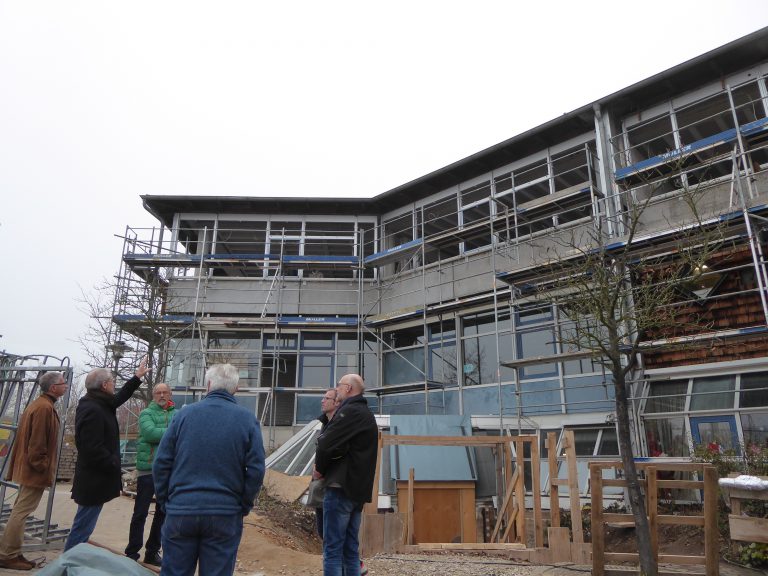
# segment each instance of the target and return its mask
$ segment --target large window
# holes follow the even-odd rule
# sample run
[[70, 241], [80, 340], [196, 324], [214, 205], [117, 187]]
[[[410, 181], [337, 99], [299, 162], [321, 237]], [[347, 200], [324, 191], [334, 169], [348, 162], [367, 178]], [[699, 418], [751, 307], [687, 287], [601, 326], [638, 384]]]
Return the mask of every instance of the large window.
[[768, 438], [768, 371], [668, 380], [657, 380], [649, 382], [646, 387], [643, 417], [648, 452], [649, 456], [687, 456], [689, 451], [689, 440], [697, 444], [715, 441], [739, 452], [741, 445], [748, 447], [752, 444], [762, 445]]
[[656, 457], [661, 456], [684, 457], [689, 455], [689, 449], [686, 437], [684, 417], [671, 418], [647, 420], [645, 422], [646, 441], [648, 449], [649, 456]]
[[[371, 222], [357, 222], [352, 218], [342, 221], [309, 220], [305, 222], [301, 218], [268, 220], [268, 217], [242, 218], [232, 214], [225, 214], [216, 219], [181, 218], [177, 232], [178, 241], [177, 249], [188, 254], [201, 254], [212, 255], [208, 262], [214, 276], [235, 277], [259, 277], [276, 273], [280, 256], [312, 256], [321, 261], [314, 266], [305, 270], [307, 274], [312, 273], [313, 277], [353, 277], [354, 266], [324, 266], [321, 259], [334, 263], [331, 258], [342, 256], [355, 257], [373, 254], [376, 246], [373, 230], [375, 224]], [[364, 254], [359, 244], [358, 231], [367, 230], [368, 254]], [[305, 271], [294, 266], [284, 266], [281, 272], [286, 275], [301, 276]]]
[[[545, 357], [552, 356], [556, 353], [556, 339], [551, 306], [534, 305], [526, 307], [519, 307], [516, 311], [515, 317], [517, 328], [517, 358]], [[556, 376], [558, 372], [557, 364], [553, 362], [530, 365], [520, 369], [520, 379]]]
[[461, 191], [461, 204], [462, 228], [469, 230], [463, 235], [465, 252], [491, 245], [490, 228], [483, 226], [471, 232], [473, 223], [487, 221], [492, 214], [491, 189], [490, 180], [467, 188]]
[[648, 397], [645, 408], [645, 413], [681, 412], [685, 410], [685, 406], [689, 380], [675, 380], [673, 381], [658, 381], [650, 383]]
[[[302, 255], [316, 257], [320, 260], [336, 257], [347, 257], [358, 256], [356, 245], [355, 224], [351, 222], [328, 222], [306, 221], [302, 250]], [[337, 268], [319, 265], [305, 268], [303, 272], [304, 277], [315, 278], [337, 278], [350, 277], [354, 274], [352, 268], [342, 266]]]
[[[270, 253], [285, 256], [295, 256], [300, 254], [303, 224], [302, 222], [288, 221], [272, 221], [270, 224], [269, 247]], [[298, 275], [298, 270], [283, 270], [284, 274], [291, 275]]]
[[[393, 248], [409, 242], [416, 238], [414, 228], [414, 219], [412, 210], [384, 221], [382, 228], [381, 246], [382, 250]], [[406, 262], [398, 261], [394, 263], [394, 267], [393, 272], [397, 272], [403, 269], [412, 269], [411, 260]]]
[[423, 217], [423, 235], [428, 241], [425, 257], [425, 264], [443, 260], [459, 255], [459, 245], [449, 234], [458, 227], [457, 197], [454, 193], [449, 197], [425, 205], [417, 214], [421, 223]]
[[383, 368], [385, 386], [424, 381], [424, 351], [422, 346], [417, 348], [403, 349], [385, 352]]
[[[462, 364], [463, 382], [465, 386], [470, 386], [498, 382], [497, 372], [499, 367], [495, 330], [496, 324], [495, 314], [487, 312], [465, 316], [462, 320], [463, 335], [462, 348]], [[498, 317], [499, 328], [508, 328], [510, 324], [509, 312], [500, 311]]]
[[625, 157], [625, 162], [619, 165], [631, 165], [641, 161], [664, 153], [677, 147], [670, 115], [665, 114], [644, 121], [633, 126], [625, 132], [626, 143], [629, 149]]
[[379, 376], [378, 372], [379, 342], [372, 334], [366, 334], [363, 341], [363, 349], [361, 357], [361, 366], [362, 372], [367, 388], [377, 387]]
[[692, 395], [690, 408], [692, 411], [699, 410], [733, 409], [734, 404], [735, 376], [720, 376], [716, 377], [698, 378], [693, 381]]
[[211, 332], [208, 337], [207, 366], [217, 363], [229, 363], [234, 365], [239, 369], [241, 387], [257, 387], [258, 383], [261, 355], [261, 334], [258, 330], [253, 332]]
[[165, 379], [173, 390], [204, 387], [203, 360], [199, 339], [175, 338], [169, 341], [166, 350], [166, 368]]
[[385, 333], [384, 341], [388, 348], [384, 353], [384, 385], [390, 385], [427, 381], [438, 384], [452, 386], [457, 384], [456, 335], [454, 319], [428, 324], [427, 331], [429, 342], [427, 347], [429, 356], [426, 365], [424, 360], [425, 342], [424, 331], [422, 325]]
[[742, 408], [764, 407], [768, 407], [768, 372], [759, 372], [741, 375], [741, 383], [740, 406]]
[[444, 385], [453, 386], [458, 384], [456, 337], [456, 329], [455, 320], [452, 319], [428, 324], [429, 346], [429, 353], [428, 374], [430, 381]]
[[[339, 378], [345, 374], [358, 372], [358, 335], [353, 333], [341, 333], [337, 335], [337, 344], [336, 363], [338, 376]], [[366, 387], [371, 386], [370, 382], [366, 382]]]
[[748, 451], [751, 446], [762, 447], [768, 446], [768, 412], [762, 413], [743, 413], [741, 416], [741, 422], [744, 439], [744, 445]]
[[330, 388], [334, 386], [333, 359], [333, 355], [323, 355], [306, 353], [302, 353], [300, 357], [300, 386], [304, 388]]
[[421, 382], [425, 381], [424, 358], [424, 332], [422, 324], [413, 327], [387, 332], [384, 337], [385, 348], [383, 362], [384, 385], [387, 386], [415, 382]]

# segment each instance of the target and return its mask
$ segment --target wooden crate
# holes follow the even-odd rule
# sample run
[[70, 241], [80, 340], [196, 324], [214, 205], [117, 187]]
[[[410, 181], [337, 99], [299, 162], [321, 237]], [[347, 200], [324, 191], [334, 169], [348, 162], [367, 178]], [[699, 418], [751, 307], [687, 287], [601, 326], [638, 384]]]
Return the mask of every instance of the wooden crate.
[[[475, 483], [468, 481], [430, 481], [420, 482], [416, 481], [414, 485], [413, 502], [413, 525], [411, 529], [414, 540], [408, 544], [452, 542], [473, 543], [477, 542], [475, 507]], [[398, 502], [408, 502], [408, 481], [397, 481]]]

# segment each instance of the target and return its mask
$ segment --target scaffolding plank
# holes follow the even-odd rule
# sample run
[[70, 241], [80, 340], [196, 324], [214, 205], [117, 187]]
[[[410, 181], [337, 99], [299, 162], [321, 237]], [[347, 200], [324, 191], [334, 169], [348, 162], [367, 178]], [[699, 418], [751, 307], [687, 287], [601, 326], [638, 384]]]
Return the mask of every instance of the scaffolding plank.
[[[589, 249], [589, 247], [577, 248], [571, 253], [558, 258], [551, 258], [541, 262], [529, 263], [504, 272], [499, 272], [496, 276], [498, 280], [516, 286], [518, 290], [527, 291], [540, 285], [544, 285], [551, 279], [546, 275], [565, 276], [570, 265], [575, 266], [589, 256], [601, 253], [607, 255], [624, 250], [631, 250], [636, 253], [636, 261], [666, 252], [674, 252], [679, 250], [678, 242], [680, 238], [694, 228], [704, 229], [728, 223], [734, 223], [735, 239], [746, 238], [745, 234], [739, 234], [739, 225], [743, 223], [743, 211], [733, 211], [726, 214], [706, 219], [700, 223], [693, 223], [671, 229], [652, 232], [637, 236], [630, 241], [620, 238], [600, 248]], [[768, 203], [750, 207], [747, 212], [751, 215], [756, 215], [768, 210]], [[537, 279], [537, 283], [532, 282]]]
[[[632, 176], [662, 165], [687, 155], [701, 152], [707, 149], [734, 141], [738, 138], [735, 127], [716, 134], [703, 138], [685, 146], [660, 154], [615, 171], [615, 180], [618, 181], [627, 179]], [[745, 136], [752, 136], [761, 132], [768, 130], [768, 118], [763, 118], [741, 125], [738, 131]]]
[[410, 256], [422, 248], [423, 239], [419, 238], [387, 249], [364, 258], [364, 266], [379, 266], [393, 262]]
[[135, 314], [118, 314], [113, 316], [113, 321], [122, 327], [133, 325], [145, 325], [149, 323], [156, 326], [185, 326], [194, 323], [194, 316], [188, 315], [173, 315], [167, 314], [150, 320], [147, 315]]
[[768, 131], [768, 117], [760, 119], [741, 125], [740, 128], [742, 135], [747, 136], [751, 136], [764, 131]]
[[411, 318], [421, 317], [425, 311], [420, 307], [410, 307], [408, 308], [400, 309], [387, 313], [367, 317], [365, 321], [365, 326], [372, 327], [376, 327], [390, 323], [400, 321]]
[[615, 180], [618, 182], [626, 179], [631, 176], [668, 163], [684, 156], [695, 153], [704, 151], [706, 149], [731, 142], [735, 140], [737, 136], [736, 128], [732, 128], [699, 140], [679, 148], [646, 159], [626, 167], [615, 170]]
[[112, 317], [113, 322], [123, 330], [149, 342], [158, 342], [162, 337], [161, 328], [185, 328], [192, 325], [194, 321], [194, 316], [171, 315], [167, 315], [154, 319], [149, 319], [146, 315], [126, 314], [119, 314]]
[[274, 317], [268, 317], [204, 317], [199, 319], [199, 325], [209, 329], [251, 329], [256, 327], [269, 326], [274, 325], [275, 321]]
[[318, 316], [282, 316], [277, 319], [278, 326], [337, 326], [356, 327], [358, 324], [358, 319], [354, 317]]
[[[518, 205], [517, 210], [518, 218], [522, 218], [528, 221], [553, 215], [561, 211], [570, 210], [579, 207], [590, 205], [592, 200], [592, 188], [588, 182], [546, 195], [522, 204]], [[594, 194], [599, 195], [596, 190]]]
[[266, 264], [273, 263], [277, 264], [280, 258], [279, 255], [271, 254], [249, 253], [214, 253], [205, 256], [205, 262], [216, 266], [252, 264]]
[[186, 266], [190, 264], [199, 264], [201, 259], [200, 255], [186, 254], [123, 254], [123, 261], [130, 266]]
[[309, 266], [320, 269], [328, 269], [353, 268], [359, 266], [359, 258], [356, 256], [340, 256], [318, 255], [284, 255], [281, 260], [285, 268], [301, 268]]
[[418, 392], [422, 392], [426, 390], [444, 390], [446, 386], [441, 383], [428, 381], [427, 383], [423, 382], [390, 385], [381, 387], [366, 388], [366, 393], [371, 393], [380, 396], [396, 393]]

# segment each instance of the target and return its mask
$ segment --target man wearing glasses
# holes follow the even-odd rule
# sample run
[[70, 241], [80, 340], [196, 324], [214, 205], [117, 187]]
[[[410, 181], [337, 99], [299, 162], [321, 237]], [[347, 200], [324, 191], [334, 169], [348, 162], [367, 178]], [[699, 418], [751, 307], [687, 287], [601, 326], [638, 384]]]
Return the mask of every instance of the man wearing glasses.
[[326, 490], [323, 502], [323, 564], [324, 576], [359, 576], [361, 571], [358, 535], [364, 503], [371, 501], [377, 457], [378, 426], [363, 395], [364, 385], [362, 377], [356, 374], [347, 374], [341, 378], [337, 386], [337, 398], [341, 403], [333, 418], [318, 439], [314, 477], [326, 479]]
[[[136, 495], [133, 514], [131, 519], [128, 544], [125, 550], [126, 556], [138, 561], [143, 540], [145, 523], [155, 491], [152, 473], [152, 464], [160, 442], [175, 413], [175, 409], [169, 386], [164, 383], [156, 383], [152, 390], [153, 401], [139, 415], [139, 436], [136, 463], [137, 475]], [[161, 507], [156, 506], [148, 538], [145, 545], [145, 563], [161, 567], [160, 549], [161, 545], [161, 531], [165, 516]]]
[[117, 408], [127, 401], [141, 384], [143, 377], [150, 371], [144, 358], [133, 376], [116, 394], [114, 376], [110, 370], [103, 368], [92, 370], [85, 379], [86, 394], [78, 403], [75, 419], [75, 440], [78, 453], [72, 489], [72, 497], [78, 505], [77, 511], [65, 547], [65, 551], [81, 543], [87, 542], [96, 526], [103, 504], [119, 496], [122, 488], [122, 475], [119, 445], [119, 427], [116, 415]]
[[[321, 400], [321, 415], [317, 418], [321, 423], [321, 435], [333, 417], [340, 403], [337, 397], [337, 390], [333, 388], [326, 391]], [[316, 508], [316, 525], [317, 533], [322, 541], [323, 536], [323, 511], [322, 504]], [[324, 483], [322, 483], [323, 488], [318, 491], [320, 493], [315, 497], [320, 498], [324, 497]]]
[[8, 466], [9, 473], [7, 479], [16, 481], [19, 485], [18, 494], [0, 543], [0, 567], [18, 570], [30, 570], [36, 566], [21, 554], [26, 520], [37, 507], [41, 499], [45, 488], [54, 485], [58, 454], [59, 417], [55, 409], [55, 402], [66, 393], [68, 385], [61, 372], [47, 372], [39, 378], [40, 396], [31, 403], [23, 413], [16, 433], [13, 451]]

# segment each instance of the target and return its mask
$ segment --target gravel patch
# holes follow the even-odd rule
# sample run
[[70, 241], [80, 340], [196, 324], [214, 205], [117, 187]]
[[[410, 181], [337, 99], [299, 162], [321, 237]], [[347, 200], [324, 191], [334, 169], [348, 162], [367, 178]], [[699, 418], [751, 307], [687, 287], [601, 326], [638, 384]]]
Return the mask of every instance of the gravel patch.
[[540, 572], [540, 568], [506, 559], [450, 554], [410, 554], [404, 555], [389, 554], [378, 555], [365, 561], [370, 576], [419, 576], [428, 575], [451, 576], [530, 576]]

